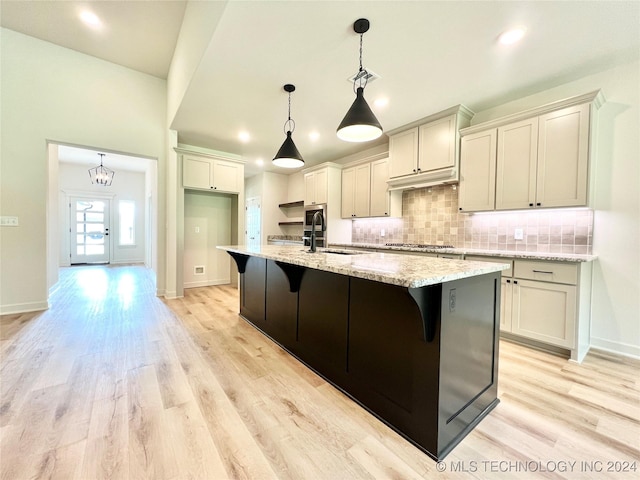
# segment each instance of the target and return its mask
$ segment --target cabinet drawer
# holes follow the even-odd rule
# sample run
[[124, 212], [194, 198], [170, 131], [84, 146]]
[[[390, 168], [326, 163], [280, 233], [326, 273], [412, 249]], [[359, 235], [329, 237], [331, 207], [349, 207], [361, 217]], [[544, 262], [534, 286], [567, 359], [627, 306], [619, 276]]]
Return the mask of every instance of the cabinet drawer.
[[505, 264], [509, 264], [510, 268], [502, 271], [502, 277], [513, 277], [513, 259], [507, 258], [495, 257], [491, 257], [472, 255], [465, 255], [465, 260], [487, 262]]
[[515, 260], [514, 265], [514, 276], [518, 278], [566, 284], [576, 285], [578, 276], [578, 267], [576, 264], [555, 262], [546, 262], [523, 260]]

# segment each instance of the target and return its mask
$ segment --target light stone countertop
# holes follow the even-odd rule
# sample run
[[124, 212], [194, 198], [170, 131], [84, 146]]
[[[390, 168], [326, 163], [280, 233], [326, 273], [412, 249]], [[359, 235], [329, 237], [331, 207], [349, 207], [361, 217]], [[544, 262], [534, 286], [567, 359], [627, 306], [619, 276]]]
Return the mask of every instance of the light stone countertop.
[[509, 269], [508, 264], [446, 259], [388, 253], [373, 253], [351, 250], [355, 255], [346, 255], [330, 253], [332, 249], [318, 248], [317, 253], [307, 253], [308, 248], [295, 245], [286, 246], [276, 245], [262, 245], [255, 247], [239, 246], [217, 246], [218, 249], [272, 260], [329, 272], [411, 288], [415, 288]]
[[338, 247], [341, 248], [363, 248], [396, 251], [423, 253], [431, 253], [473, 255], [508, 258], [537, 260], [546, 261], [583, 262], [595, 261], [598, 255], [567, 254], [559, 253], [552, 253], [497, 250], [470, 249], [468, 248], [440, 248], [436, 249], [396, 246], [387, 246], [383, 244], [357, 243], [331, 243], [328, 248]]

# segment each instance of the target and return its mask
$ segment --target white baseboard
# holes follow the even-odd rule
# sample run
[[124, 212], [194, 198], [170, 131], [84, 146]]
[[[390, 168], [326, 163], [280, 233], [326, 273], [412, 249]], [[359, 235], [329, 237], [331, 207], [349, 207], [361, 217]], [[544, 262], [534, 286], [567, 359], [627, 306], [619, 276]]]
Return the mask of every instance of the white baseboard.
[[594, 348], [625, 356], [633, 358], [640, 359], [640, 346], [620, 342], [616, 342], [605, 339], [595, 337], [591, 337], [591, 347]]
[[47, 310], [49, 307], [48, 302], [34, 302], [15, 304], [4, 305], [0, 305], [0, 315], [16, 314]]
[[219, 280], [207, 281], [207, 280], [188, 282], [184, 282], [184, 288], [191, 288], [211, 286], [220, 285], [225, 285], [230, 283], [230, 279], [222, 279], [224, 280]]

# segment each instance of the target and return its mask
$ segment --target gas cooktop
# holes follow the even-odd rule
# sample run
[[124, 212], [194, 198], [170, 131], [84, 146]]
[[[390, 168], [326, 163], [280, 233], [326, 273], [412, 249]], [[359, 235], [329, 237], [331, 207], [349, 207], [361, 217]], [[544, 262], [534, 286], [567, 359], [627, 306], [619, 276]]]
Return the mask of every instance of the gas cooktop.
[[438, 249], [456, 248], [451, 245], [439, 245], [423, 244], [401, 243], [386, 243], [385, 246], [405, 247], [412, 248]]

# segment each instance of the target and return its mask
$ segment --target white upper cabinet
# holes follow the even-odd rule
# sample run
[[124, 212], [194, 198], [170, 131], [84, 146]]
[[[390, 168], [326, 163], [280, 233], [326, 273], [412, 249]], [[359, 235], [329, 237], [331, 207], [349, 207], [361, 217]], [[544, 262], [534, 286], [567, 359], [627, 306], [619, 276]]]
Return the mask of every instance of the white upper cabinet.
[[468, 126], [473, 113], [463, 105], [459, 105], [430, 116], [389, 133], [389, 186], [393, 188], [405, 188], [458, 182], [459, 176], [459, 129]]
[[[462, 130], [460, 197], [460, 211], [507, 210], [552, 207], [588, 206], [590, 146], [594, 112], [603, 102], [601, 93], [597, 91], [518, 114], [476, 125]], [[490, 166], [487, 135], [497, 131], [495, 152], [496, 156], [495, 179], [480, 165]], [[495, 188], [495, 205], [486, 194]], [[479, 184], [484, 181], [484, 187]]]
[[232, 193], [239, 193], [244, 175], [244, 168], [242, 164], [234, 162], [192, 155], [183, 155], [183, 188], [201, 189]]
[[456, 162], [456, 142], [457, 138], [456, 133], [456, 115], [454, 114], [419, 127], [418, 172], [422, 171], [427, 172], [455, 166]]
[[304, 204], [307, 205], [326, 204], [328, 197], [328, 167], [304, 174], [304, 183], [305, 187]]
[[536, 195], [536, 184], [538, 133], [538, 118], [533, 118], [507, 125], [498, 128], [497, 147], [496, 182], [496, 210], [511, 209], [524, 209], [534, 206]]
[[389, 216], [392, 214], [390, 208], [390, 195], [387, 183], [389, 176], [389, 167], [387, 158], [371, 162], [371, 181], [370, 212], [370, 216], [374, 217], [379, 216]]
[[571, 206], [583, 206], [587, 204], [589, 144], [590, 106], [585, 104], [550, 113], [539, 117], [538, 157], [536, 200], [537, 206], [548, 207]]
[[343, 218], [367, 217], [370, 215], [371, 173], [371, 165], [367, 163], [342, 170], [342, 207], [341, 214]]
[[416, 127], [401, 133], [390, 136], [389, 144], [390, 158], [391, 157], [389, 170], [390, 178], [395, 178], [414, 174], [418, 172], [418, 147], [419, 129]]
[[462, 137], [461, 156], [461, 166], [459, 196], [459, 210], [463, 212], [470, 212], [491, 210], [495, 209], [496, 148], [497, 130], [493, 129], [469, 135]]

